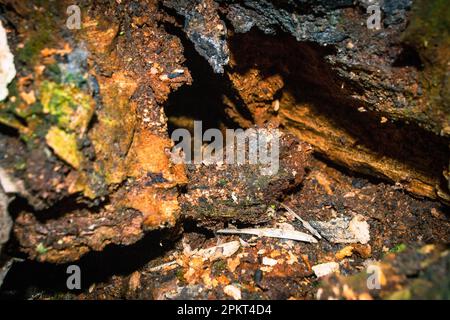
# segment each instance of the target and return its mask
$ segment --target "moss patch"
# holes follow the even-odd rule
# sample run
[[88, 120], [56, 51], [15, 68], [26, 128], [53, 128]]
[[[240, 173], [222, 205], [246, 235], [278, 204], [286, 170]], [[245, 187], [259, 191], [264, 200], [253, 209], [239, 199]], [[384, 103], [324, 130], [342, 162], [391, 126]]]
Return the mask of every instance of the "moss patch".
[[448, 57], [450, 54], [450, 7], [447, 0], [416, 0], [414, 4], [413, 10], [409, 25], [403, 36], [404, 42], [417, 50], [425, 66], [421, 81], [427, 97], [427, 104], [424, 109], [424, 116], [431, 117], [441, 122], [441, 132], [436, 132], [450, 135], [450, 88], [448, 85]]
[[41, 102], [43, 106], [43, 112], [52, 116], [55, 122], [59, 127], [69, 131], [84, 133], [89, 123], [94, 111], [94, 103], [90, 96], [86, 95], [77, 88], [69, 85], [62, 85], [54, 82], [44, 81], [41, 86]]

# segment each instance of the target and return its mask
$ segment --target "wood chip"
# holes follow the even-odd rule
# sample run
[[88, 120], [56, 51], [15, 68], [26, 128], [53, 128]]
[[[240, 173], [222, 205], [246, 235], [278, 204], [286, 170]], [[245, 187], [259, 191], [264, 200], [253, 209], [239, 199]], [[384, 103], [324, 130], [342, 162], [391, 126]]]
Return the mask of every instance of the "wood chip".
[[318, 231], [313, 228], [308, 222], [303, 219], [296, 213], [290, 208], [286, 205], [282, 203], [280, 203], [280, 205], [302, 223], [303, 227], [308, 230], [312, 234], [319, 239], [321, 239], [322, 238]]
[[302, 232], [271, 228], [247, 228], [245, 229], [222, 229], [217, 231], [217, 233], [228, 234], [243, 234], [254, 235], [260, 237], [267, 237], [285, 239], [293, 240], [312, 243], [317, 243], [317, 240], [312, 236]]
[[341, 260], [347, 257], [348, 257], [352, 256], [354, 248], [353, 246], [346, 246], [335, 254], [335, 257], [339, 260]]
[[242, 298], [241, 291], [240, 289], [233, 285], [228, 285], [223, 289], [225, 294], [235, 299], [235, 300], [239, 300]]
[[177, 261], [171, 261], [167, 263], [165, 263], [160, 265], [149, 269], [149, 272], [155, 272], [160, 271], [167, 267], [177, 264]]
[[277, 260], [271, 258], [265, 257], [263, 257], [262, 262], [263, 265], [270, 266], [275, 266], [277, 264]]
[[335, 262], [327, 262], [329, 263], [324, 263], [313, 266], [312, 269], [318, 279], [332, 273], [338, 272], [339, 270], [339, 264]]
[[129, 283], [129, 289], [132, 291], [136, 291], [140, 286], [140, 280], [141, 276], [140, 272], [136, 271], [130, 276]]
[[194, 252], [194, 255], [203, 257], [203, 258], [211, 260], [216, 260], [222, 258], [227, 258], [231, 256], [239, 250], [240, 246], [240, 242], [236, 240], [237, 241], [233, 241], [225, 243], [212, 247], [206, 249], [202, 249], [196, 252]]
[[356, 243], [367, 244], [370, 240], [370, 227], [362, 215], [357, 214], [353, 217], [348, 217], [336, 218], [326, 222], [320, 221], [310, 221], [310, 223], [315, 229], [319, 231], [322, 236], [329, 241], [335, 243]]

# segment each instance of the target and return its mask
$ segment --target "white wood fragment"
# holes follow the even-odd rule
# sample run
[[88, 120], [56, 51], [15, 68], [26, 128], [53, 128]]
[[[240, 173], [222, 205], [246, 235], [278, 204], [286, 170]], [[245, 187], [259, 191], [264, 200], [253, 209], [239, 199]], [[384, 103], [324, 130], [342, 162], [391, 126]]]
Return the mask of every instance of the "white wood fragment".
[[167, 267], [169, 267], [169, 266], [177, 264], [177, 261], [175, 260], [173, 261], [171, 261], [154, 267], [149, 269], [149, 272], [155, 272], [160, 271]]
[[16, 71], [14, 63], [14, 57], [10, 50], [8, 45], [6, 31], [3, 26], [0, 20], [0, 101], [3, 101], [8, 95], [8, 90], [7, 86], [14, 78], [16, 74]]
[[297, 219], [301, 222], [305, 229], [307, 229], [312, 234], [319, 239], [321, 239], [322, 238], [318, 231], [313, 228], [308, 222], [303, 219], [289, 207], [282, 203], [279, 204]]
[[278, 263], [277, 260], [267, 257], [263, 257], [262, 262], [263, 265], [270, 266], [274, 266]]
[[239, 300], [242, 298], [241, 291], [239, 288], [233, 285], [228, 285], [223, 288], [225, 294], [235, 299], [235, 300]]
[[217, 231], [217, 233], [228, 234], [242, 234], [255, 235], [259, 237], [267, 237], [285, 239], [293, 240], [312, 243], [317, 243], [317, 240], [312, 236], [302, 232], [271, 228], [246, 228], [244, 229], [222, 229]]
[[194, 253], [194, 255], [201, 256], [207, 259], [211, 259], [226, 258], [231, 256], [238, 251], [241, 245], [239, 241], [238, 240], [225, 243], [212, 247], [204, 249], [200, 249], [198, 252]]
[[0, 167], [0, 185], [3, 189], [6, 194], [20, 193], [19, 192], [19, 188], [17, 184], [6, 172], [3, 168]]
[[335, 262], [327, 262], [329, 263], [324, 263], [313, 266], [312, 269], [318, 279], [325, 276], [339, 271], [339, 264]]
[[323, 237], [329, 241], [335, 243], [356, 243], [367, 244], [370, 240], [370, 227], [362, 215], [357, 214], [353, 217], [349, 217], [335, 218], [327, 222], [321, 221], [309, 221], [320, 233]]

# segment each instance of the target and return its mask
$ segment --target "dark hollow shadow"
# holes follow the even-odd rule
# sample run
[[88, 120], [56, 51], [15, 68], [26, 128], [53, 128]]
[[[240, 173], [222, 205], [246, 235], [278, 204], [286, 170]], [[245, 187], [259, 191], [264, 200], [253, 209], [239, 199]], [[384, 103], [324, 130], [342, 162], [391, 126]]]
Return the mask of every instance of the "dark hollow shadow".
[[[296, 41], [293, 37], [285, 34], [274, 36], [266, 35], [256, 30], [243, 34], [236, 34], [230, 42], [230, 48], [236, 61], [237, 67], [232, 70], [243, 74], [255, 65], [267, 77], [278, 73], [283, 77], [285, 84], [284, 90], [290, 91], [298, 104], [306, 103], [311, 106], [311, 114], [320, 117], [326, 117], [334, 126], [343, 130], [356, 139], [357, 144], [369, 149], [380, 156], [396, 159], [412, 168], [431, 176], [442, 177], [442, 171], [448, 164], [449, 155], [448, 146], [448, 140], [427, 131], [415, 124], [409, 124], [399, 121], [380, 124], [380, 112], [358, 112], [361, 103], [351, 98], [352, 94], [361, 92], [361, 88], [353, 87], [347, 82], [344, 91], [341, 87], [342, 82], [326, 62], [326, 56], [334, 52], [332, 47], [322, 47], [316, 44]], [[419, 68], [420, 62], [414, 53], [406, 49], [397, 61], [397, 67], [405, 65], [413, 65]]]
[[[21, 262], [15, 263], [7, 275], [1, 288], [0, 293], [0, 299], [27, 299], [36, 294], [42, 292], [46, 294], [53, 295], [70, 292], [75, 293], [79, 293], [89, 288], [92, 284], [97, 283], [106, 282], [114, 275], [127, 275], [143, 267], [152, 260], [158, 258], [174, 248], [176, 241], [174, 230], [150, 231], [144, 238], [132, 245], [126, 246], [110, 245], [100, 252], [91, 251], [78, 261], [72, 263], [60, 264], [42, 263], [34, 261], [28, 260]], [[71, 265], [76, 265], [80, 267], [81, 273], [81, 290], [70, 291], [67, 287], [66, 282], [70, 274], [67, 273], [67, 267]]]

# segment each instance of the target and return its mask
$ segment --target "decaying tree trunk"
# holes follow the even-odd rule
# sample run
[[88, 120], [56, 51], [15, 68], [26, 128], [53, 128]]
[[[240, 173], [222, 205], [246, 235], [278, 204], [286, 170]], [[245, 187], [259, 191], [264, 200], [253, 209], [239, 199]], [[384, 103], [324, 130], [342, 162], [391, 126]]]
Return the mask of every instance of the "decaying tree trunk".
[[[381, 30], [370, 30], [366, 25], [368, 1], [334, 0], [271, 1], [185, 0], [106, 1], [81, 1], [81, 29], [71, 29], [66, 25], [69, 1], [41, 2], [33, 10], [13, 1], [1, 1], [2, 18], [15, 59], [17, 76], [9, 86], [9, 97], [0, 103], [0, 166], [23, 183], [26, 191], [20, 196], [26, 204], [16, 218], [14, 233], [22, 249], [32, 259], [59, 263], [76, 260], [91, 250], [99, 251], [109, 244], [129, 245], [141, 239], [146, 231], [176, 226], [181, 215], [210, 219], [189, 206], [180, 206], [180, 192], [190, 180], [196, 183], [187, 189], [194, 190], [198, 184], [218, 190], [216, 178], [211, 184], [202, 175], [170, 162], [171, 142], [167, 125], [168, 100], [170, 93], [193, 82], [184, 53], [188, 41], [221, 77], [223, 112], [226, 121], [240, 127], [262, 126], [269, 122], [289, 131], [314, 147], [315, 152], [351, 170], [388, 180], [416, 195], [450, 202], [448, 182], [450, 119], [448, 83], [449, 64], [448, 6], [441, 1], [384, 0], [381, 7], [383, 15]], [[278, 188], [274, 196], [300, 184], [303, 171], [298, 170], [292, 177], [276, 180]], [[291, 167], [303, 170], [310, 147], [303, 147], [304, 159]], [[273, 199], [257, 198], [266, 210]], [[240, 220], [236, 209], [233, 214], [221, 218]], [[244, 216], [245, 222], [262, 220]]]

